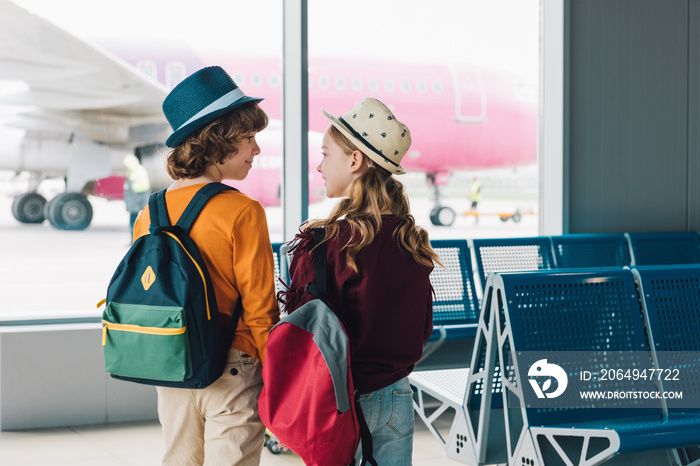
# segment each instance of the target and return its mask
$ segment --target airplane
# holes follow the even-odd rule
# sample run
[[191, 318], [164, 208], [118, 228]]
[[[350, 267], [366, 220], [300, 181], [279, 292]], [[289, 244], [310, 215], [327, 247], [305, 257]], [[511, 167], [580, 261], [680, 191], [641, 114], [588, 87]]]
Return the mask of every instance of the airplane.
[[[47, 217], [52, 226], [62, 229], [85, 229], [92, 219], [92, 208], [85, 193], [120, 199], [124, 170], [120, 162], [127, 153], [136, 152], [151, 175], [154, 187], [171, 183], [163, 169], [163, 142], [171, 131], [161, 112], [161, 104], [170, 89], [195, 70], [213, 63], [224, 67], [247, 94], [266, 98], [261, 105], [271, 118], [270, 127], [258, 135], [263, 149], [247, 179], [234, 185], [266, 205], [279, 205], [282, 161], [282, 132], [281, 113], [282, 63], [280, 58], [231, 57], [220, 52], [194, 51], [175, 44], [113, 42], [89, 43], [7, 0], [0, 0], [0, 80], [22, 80], [27, 89], [0, 97], [0, 103], [24, 108], [0, 127], [0, 169], [31, 172], [30, 190], [15, 197], [12, 208], [15, 218], [22, 223], [41, 223]], [[413, 63], [309, 57], [309, 174], [311, 203], [323, 199], [323, 190], [316, 166], [320, 158], [320, 136], [329, 124], [319, 109], [340, 115], [369, 95], [386, 103], [411, 130], [413, 144], [401, 164], [409, 171], [423, 172], [434, 192], [435, 202], [429, 218], [434, 225], [452, 225], [457, 214], [442, 202], [440, 190], [453, 170], [470, 170], [527, 165], [537, 162], [537, 111], [536, 88], [515, 74], [471, 65], [448, 63]], [[36, 190], [43, 178], [65, 176], [67, 190], [47, 202]]]

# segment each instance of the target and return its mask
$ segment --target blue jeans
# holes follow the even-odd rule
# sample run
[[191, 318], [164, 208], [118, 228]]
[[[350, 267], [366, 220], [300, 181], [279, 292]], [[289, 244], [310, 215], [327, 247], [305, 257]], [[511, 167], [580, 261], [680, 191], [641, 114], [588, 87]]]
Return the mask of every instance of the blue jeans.
[[[412, 454], [414, 425], [415, 421], [412, 401], [413, 395], [407, 377], [395, 383], [384, 388], [364, 395], [360, 395], [359, 400], [373, 440], [373, 454], [378, 466], [410, 466], [412, 462]], [[356, 456], [355, 464], [360, 466], [362, 447], [361, 443]]]

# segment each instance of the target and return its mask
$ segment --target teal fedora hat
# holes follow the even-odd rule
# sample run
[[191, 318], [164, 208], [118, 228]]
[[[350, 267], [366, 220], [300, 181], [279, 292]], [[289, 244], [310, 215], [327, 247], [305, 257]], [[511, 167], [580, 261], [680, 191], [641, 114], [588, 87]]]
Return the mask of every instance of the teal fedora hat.
[[166, 141], [167, 146], [173, 148], [180, 144], [196, 131], [202, 128], [219, 117], [249, 102], [259, 102], [264, 99], [245, 95], [229, 75], [220, 66], [212, 66], [201, 69], [189, 76], [176, 86], [166, 97], [162, 106], [165, 116], [174, 132]]

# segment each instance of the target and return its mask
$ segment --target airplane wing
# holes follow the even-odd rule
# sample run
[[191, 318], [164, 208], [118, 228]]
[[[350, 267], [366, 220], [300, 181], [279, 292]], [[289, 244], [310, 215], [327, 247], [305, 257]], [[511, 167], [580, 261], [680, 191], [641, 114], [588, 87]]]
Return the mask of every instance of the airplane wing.
[[79, 133], [96, 142], [124, 146], [157, 143], [164, 141], [170, 130], [160, 107], [168, 91], [166, 87], [110, 53], [70, 34], [49, 21], [27, 11], [8, 0], [0, 0], [0, 80], [21, 80], [27, 85], [26, 90], [0, 98], [0, 104], [27, 106], [21, 117], [7, 124], [31, 131], [55, 131], [59, 129], [71, 133]]

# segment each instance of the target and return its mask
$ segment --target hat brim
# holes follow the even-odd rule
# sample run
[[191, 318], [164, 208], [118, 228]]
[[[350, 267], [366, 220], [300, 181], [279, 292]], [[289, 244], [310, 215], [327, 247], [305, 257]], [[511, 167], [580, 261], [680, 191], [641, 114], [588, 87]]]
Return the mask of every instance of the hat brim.
[[222, 116], [249, 102], [259, 102], [265, 99], [262, 98], [246, 96], [236, 101], [229, 106], [217, 110], [207, 114], [175, 131], [166, 141], [166, 146], [173, 148], [177, 147], [196, 131], [202, 128]]
[[406, 170], [402, 167], [393, 165], [389, 163], [367, 146], [363, 141], [359, 139], [346, 129], [344, 124], [337, 118], [325, 110], [321, 109], [324, 115], [338, 130], [358, 147], [366, 155], [374, 162], [391, 173], [397, 175], [406, 174]]

